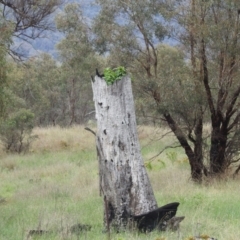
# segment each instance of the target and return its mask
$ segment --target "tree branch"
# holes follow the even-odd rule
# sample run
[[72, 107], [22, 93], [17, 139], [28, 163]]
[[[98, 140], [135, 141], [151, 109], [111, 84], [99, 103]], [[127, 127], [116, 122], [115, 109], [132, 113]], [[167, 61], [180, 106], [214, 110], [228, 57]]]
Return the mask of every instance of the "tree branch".
[[96, 133], [91, 129], [87, 127], [84, 128], [84, 129], [90, 132], [94, 135], [96, 136]]
[[203, 38], [202, 37], [201, 44], [201, 58], [202, 62], [203, 76], [203, 80], [207, 96], [208, 103], [213, 119], [216, 115], [216, 112], [214, 106], [213, 99], [209, 84], [208, 70], [207, 65], [207, 59], [205, 49], [205, 43]]
[[157, 154], [149, 159], [148, 160], [148, 161], [152, 161], [157, 157], [163, 153], [166, 149], [173, 148], [178, 148], [182, 146], [180, 145], [176, 146], [167, 146]]

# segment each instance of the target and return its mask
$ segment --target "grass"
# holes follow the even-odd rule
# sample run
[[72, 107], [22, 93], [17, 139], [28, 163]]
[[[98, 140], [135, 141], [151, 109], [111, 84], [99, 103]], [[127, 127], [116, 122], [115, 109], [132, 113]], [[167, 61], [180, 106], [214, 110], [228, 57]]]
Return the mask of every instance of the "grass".
[[[96, 156], [94, 138], [92, 134], [84, 130], [83, 127], [76, 126], [68, 129], [62, 129], [58, 127], [40, 128], [35, 129], [38, 138], [34, 143], [29, 154], [25, 155], [8, 155], [0, 151], [0, 240], [21, 240], [26, 239], [26, 231], [41, 228], [50, 232], [36, 239], [60, 240], [79, 239], [88, 239], [95, 240], [108, 238], [103, 232], [103, 204], [102, 199], [99, 195], [98, 180], [98, 167]], [[240, 189], [239, 179], [234, 180], [230, 178], [224, 181], [214, 182], [209, 182], [200, 186], [193, 183], [189, 180], [190, 175], [188, 163], [181, 149], [170, 149], [152, 161], [148, 171], [152, 186], [159, 206], [175, 201], [180, 201], [178, 216], [186, 216], [178, 233], [165, 232], [161, 233], [155, 231], [146, 235], [128, 232], [110, 235], [112, 240], [139, 240], [144, 239], [159, 240], [163, 238], [170, 240], [184, 240], [193, 235], [206, 234], [219, 240], [236, 240], [240, 237], [239, 198], [238, 194]], [[155, 129], [148, 127], [139, 128], [139, 137], [141, 142], [143, 155], [146, 162], [168, 144], [175, 141], [172, 136], [157, 140], [158, 134], [154, 135]], [[70, 235], [67, 230], [73, 225], [79, 222], [92, 225], [92, 230], [79, 237], [75, 235]], [[167, 132], [163, 128], [160, 132]]]

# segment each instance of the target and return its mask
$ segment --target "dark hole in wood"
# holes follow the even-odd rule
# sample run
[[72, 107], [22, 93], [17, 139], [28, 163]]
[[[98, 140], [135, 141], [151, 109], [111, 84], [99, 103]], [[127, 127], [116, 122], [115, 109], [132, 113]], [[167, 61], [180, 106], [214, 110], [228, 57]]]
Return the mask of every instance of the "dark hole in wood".
[[115, 213], [113, 205], [112, 206], [111, 202], [108, 202], [107, 206], [108, 204], [108, 214], [107, 212], [108, 216], [108, 221], [110, 222], [114, 219], [115, 215]]
[[119, 139], [118, 146], [123, 152], [125, 148], [125, 147], [124, 143], [122, 143]]

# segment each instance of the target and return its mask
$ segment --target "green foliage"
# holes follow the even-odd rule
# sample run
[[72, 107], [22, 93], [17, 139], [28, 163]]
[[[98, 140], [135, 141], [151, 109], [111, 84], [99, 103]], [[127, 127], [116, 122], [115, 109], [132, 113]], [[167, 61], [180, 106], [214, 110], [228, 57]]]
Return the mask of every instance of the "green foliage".
[[0, 138], [4, 145], [6, 151], [13, 152], [21, 153], [22, 152], [27, 152], [29, 149], [30, 144], [35, 137], [35, 136], [31, 135], [34, 124], [34, 115], [30, 110], [24, 109], [20, 109], [20, 110], [9, 117], [5, 120], [3, 122], [0, 126]]
[[174, 151], [170, 151], [172, 152], [167, 152], [166, 155], [168, 158], [172, 163], [176, 162], [177, 158], [177, 153]]
[[59, 31], [64, 33], [65, 37], [57, 44], [57, 48], [61, 62], [62, 61], [60, 81], [58, 85], [61, 89], [61, 111], [57, 111], [62, 113], [66, 116], [58, 116], [58, 120], [57, 124], [65, 125], [68, 124], [77, 124], [86, 122], [93, 116], [88, 114], [93, 108], [91, 82], [89, 81], [89, 77], [92, 73], [92, 66], [100, 67], [99, 61], [92, 44], [92, 36], [90, 30], [89, 22], [84, 17], [83, 12], [80, 4], [76, 3], [66, 4], [66, 6], [62, 12], [56, 16], [56, 24]]
[[148, 162], [145, 162], [144, 166], [145, 164], [145, 166], [148, 170], [152, 170], [153, 167], [152, 166], [151, 161], [146, 161]]
[[163, 160], [159, 159], [158, 161], [160, 164], [160, 169], [167, 167], [166, 166], [166, 164]]
[[159, 159], [158, 158], [157, 162], [155, 162], [152, 160], [147, 161], [144, 163], [144, 167], [145, 166], [147, 170], [151, 171], [152, 170], [160, 170], [166, 168], [167, 165], [166, 164], [163, 160]]
[[[8, 46], [12, 43], [11, 38], [11, 24], [8, 23], [0, 16], [0, 121], [5, 117], [6, 113], [7, 97], [6, 97], [7, 77], [7, 60], [6, 62], [7, 50]], [[2, 12], [0, 8], [0, 15], [1, 15]]]
[[2, 186], [1, 191], [1, 195], [5, 196], [3, 197], [5, 198], [1, 198], [3, 199], [11, 197], [15, 192], [16, 190], [16, 184], [12, 183], [6, 183], [6, 184]]
[[104, 78], [107, 84], [107, 85], [111, 85], [112, 84], [116, 81], [121, 79], [122, 77], [126, 75], [126, 71], [124, 67], [122, 66], [118, 67], [113, 69], [109, 68], [104, 69]]

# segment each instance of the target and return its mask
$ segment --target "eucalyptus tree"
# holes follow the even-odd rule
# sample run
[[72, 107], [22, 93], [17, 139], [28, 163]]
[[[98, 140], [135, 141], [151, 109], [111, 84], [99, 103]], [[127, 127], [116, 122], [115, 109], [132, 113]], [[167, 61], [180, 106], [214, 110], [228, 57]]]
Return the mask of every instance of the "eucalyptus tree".
[[[6, 62], [5, 55], [4, 53], [0, 53], [0, 119], [1, 121], [4, 117], [6, 113], [6, 94], [7, 79], [6, 74]], [[2, 51], [1, 49], [0, 51]]]
[[9, 99], [10, 105], [8, 109], [9, 113], [13, 112], [21, 108], [25, 108], [30, 110], [34, 113], [35, 117], [35, 125], [51, 125], [60, 124], [62, 119], [62, 105], [61, 91], [62, 87], [61, 82], [61, 69], [56, 62], [50, 55], [43, 53], [36, 57], [33, 57], [24, 62], [24, 64], [20, 64], [17, 62], [9, 62], [8, 65], [11, 70], [8, 74], [8, 89], [11, 94], [11, 98]]
[[38, 37], [43, 36], [43, 32], [47, 30], [53, 30], [54, 26], [50, 18], [51, 15], [61, 3], [61, 0], [47, 0], [39, 1], [35, 0], [31, 1], [19, 0], [15, 1], [11, 0], [0, 0], [0, 57], [0, 118], [6, 117], [6, 105], [9, 105], [9, 100], [8, 98], [10, 93], [7, 82], [7, 70], [6, 59], [7, 55], [14, 55], [19, 57], [23, 54], [16, 52], [13, 48], [13, 41], [14, 37], [20, 39], [27, 41], [30, 39], [34, 39]]
[[[234, 0], [220, 1], [204, 1], [192, 0], [190, 1], [183, 1], [176, 10], [176, 18], [181, 28], [181, 32], [178, 32], [180, 41], [188, 54], [195, 86], [194, 93], [198, 94], [201, 88], [201, 93], [205, 100], [206, 104], [206, 112], [211, 125], [209, 159], [210, 164], [209, 168], [209, 172], [214, 175], [224, 173], [229, 166], [239, 160], [238, 156], [239, 146], [239, 125], [240, 115], [239, 108], [240, 100], [239, 96], [240, 92], [239, 68], [240, 58], [239, 52], [240, 44], [239, 34], [240, 28], [240, 10], [240, 3]], [[199, 113], [198, 117], [199, 125], [199, 149], [200, 151], [201, 142], [203, 115], [203, 105], [201, 104], [198, 109]], [[197, 138], [192, 139], [193, 143], [197, 142]]]
[[61, 67], [57, 66], [57, 62], [49, 54], [43, 53], [37, 57], [29, 60], [25, 64], [23, 71], [24, 71], [23, 92], [23, 98], [26, 99], [27, 105], [35, 114], [35, 120], [37, 125], [54, 125], [62, 123], [63, 115], [64, 109], [63, 111], [64, 102], [61, 95], [62, 86], [61, 79]]
[[130, 67], [132, 61], [136, 60], [146, 72], [148, 77], [156, 77], [158, 60], [157, 58], [156, 43], [163, 40], [167, 35], [167, 30], [163, 23], [163, 17], [169, 16], [165, 8], [166, 4], [162, 0], [146, 1], [142, 0], [138, 1], [120, 0], [96, 0], [96, 2], [100, 7], [100, 11], [94, 21], [93, 29], [96, 35], [95, 42], [96, 49], [101, 53], [109, 52], [114, 52], [116, 58], [120, 60], [126, 67]]
[[[1, 15], [0, 18], [0, 66], [0, 120], [2, 120], [6, 115], [7, 95], [7, 58], [6, 60], [7, 55], [7, 51], [8, 47], [11, 43], [11, 35], [12, 27]], [[0, 12], [1, 14], [1, 9]]]
[[[48, 30], [54, 30], [54, 25], [50, 18], [51, 15], [57, 8], [62, 2], [62, 0], [45, 0], [41, 1], [35, 0], [30, 1], [22, 0], [15, 0], [17, 1], [9, 0], [0, 0], [0, 8], [2, 13], [2, 17], [8, 22], [12, 24], [12, 36], [22, 40], [27, 41], [31, 39], [35, 39], [43, 35], [44, 32]], [[12, 48], [9, 53], [17, 54]]]
[[[184, 149], [190, 163], [192, 176], [196, 181], [200, 181], [203, 173], [208, 176], [217, 176], [226, 172], [230, 165], [235, 164], [237, 173], [240, 168], [238, 164], [239, 158], [239, 99], [240, 89], [239, 72], [238, 68], [239, 64], [239, 10], [239, 3], [235, 1], [179, 1], [177, 5], [171, 7], [174, 13], [175, 27], [172, 35], [179, 40], [179, 45], [185, 54], [185, 61], [187, 64], [187, 75], [182, 75], [181, 85], [179, 81], [171, 82], [171, 86], [165, 82], [158, 91], [158, 98], [154, 98], [158, 106], [157, 109], [162, 114], [181, 145]], [[210, 147], [209, 142], [204, 140], [209, 136], [204, 133], [203, 123], [210, 122], [211, 126], [210, 133]], [[173, 100], [168, 98], [169, 94]], [[165, 89], [164, 93], [161, 89]]]
[[80, 5], [76, 3], [72, 4], [68, 4], [62, 13], [58, 14], [56, 18], [57, 29], [64, 34], [64, 38], [57, 46], [60, 58], [62, 63], [61, 67], [63, 71], [62, 77], [65, 91], [63, 92], [66, 102], [66, 114], [69, 116], [67, 124], [82, 123], [88, 120], [91, 116], [90, 114], [93, 110], [91, 84], [89, 80], [91, 75], [94, 73], [94, 69], [99, 66], [98, 59], [92, 45], [92, 33], [90, 30], [88, 19], [86, 19]]

